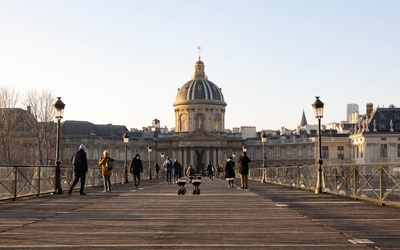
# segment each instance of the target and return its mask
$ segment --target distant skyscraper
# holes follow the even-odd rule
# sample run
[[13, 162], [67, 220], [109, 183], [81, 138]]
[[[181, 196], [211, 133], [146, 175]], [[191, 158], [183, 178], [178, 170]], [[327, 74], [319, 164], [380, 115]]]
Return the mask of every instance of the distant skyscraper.
[[347, 122], [350, 122], [351, 121], [352, 113], [355, 112], [359, 112], [359, 108], [358, 104], [353, 103], [351, 104], [347, 104], [346, 118]]

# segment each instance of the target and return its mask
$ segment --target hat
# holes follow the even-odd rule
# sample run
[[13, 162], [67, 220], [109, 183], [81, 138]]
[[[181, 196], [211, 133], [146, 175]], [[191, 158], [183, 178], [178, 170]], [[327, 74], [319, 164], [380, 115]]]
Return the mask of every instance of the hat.
[[140, 156], [139, 154], [136, 154], [135, 157]]
[[86, 150], [86, 146], [84, 144], [80, 144], [79, 149], [81, 149], [85, 151]]

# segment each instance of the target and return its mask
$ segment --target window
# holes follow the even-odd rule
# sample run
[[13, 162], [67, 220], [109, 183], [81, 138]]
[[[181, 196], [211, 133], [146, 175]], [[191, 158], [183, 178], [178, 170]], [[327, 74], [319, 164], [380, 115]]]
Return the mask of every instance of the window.
[[186, 114], [184, 114], [180, 116], [179, 123], [179, 128], [180, 130], [178, 131], [188, 131], [187, 124], [188, 124], [187, 122], [187, 118]]
[[219, 116], [215, 116], [214, 119], [214, 130], [216, 131], [220, 131], [220, 126], [221, 128], [220, 122], [221, 124], [220, 119], [220, 117]]
[[281, 148], [277, 147], [275, 149], [275, 160], [279, 160], [280, 158], [280, 149]]
[[398, 144], [398, 158], [400, 158], [400, 144]]
[[197, 114], [196, 117], [196, 129], [204, 129], [204, 115], [202, 114]]
[[338, 159], [344, 159], [344, 146], [339, 146], [337, 147], [338, 153], [338, 157], [337, 155]]
[[255, 151], [255, 149], [253, 148], [249, 148], [247, 151], [247, 155], [251, 160], [254, 159]]
[[312, 151], [312, 147], [310, 145], [307, 150], [307, 155], [308, 159], [312, 159], [313, 157]]
[[322, 158], [327, 159], [329, 158], [329, 147], [327, 146], [322, 146]]
[[292, 159], [292, 147], [288, 147], [287, 149], [286, 147], [287, 159]]
[[302, 159], [302, 147], [299, 147], [297, 153], [297, 157], [298, 159]]
[[381, 144], [380, 147], [380, 157], [383, 158], [387, 158], [387, 144]]
[[356, 158], [359, 158], [359, 145], [356, 145]]

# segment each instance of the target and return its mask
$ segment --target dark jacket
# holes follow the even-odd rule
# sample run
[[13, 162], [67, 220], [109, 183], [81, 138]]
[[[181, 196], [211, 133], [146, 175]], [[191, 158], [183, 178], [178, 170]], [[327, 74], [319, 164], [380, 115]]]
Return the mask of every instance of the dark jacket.
[[246, 174], [246, 176], [249, 172], [249, 167], [248, 163], [252, 161], [250, 159], [247, 155], [243, 155], [239, 157], [238, 161], [240, 164], [239, 169], [239, 173], [242, 174]]
[[212, 174], [213, 172], [213, 168], [211, 163], [209, 163], [207, 167], [207, 169], [208, 173]]
[[74, 166], [76, 168], [74, 168], [76, 172], [87, 172], [88, 170], [87, 157], [86, 152], [82, 149], [81, 149], [77, 151], [77, 155], [78, 153], [81, 159], [82, 164]]
[[182, 172], [182, 168], [181, 164], [177, 161], [175, 161], [173, 166], [174, 168], [174, 174], [181, 176]]
[[160, 167], [158, 163], [154, 165], [155, 170], [157, 173], [160, 169]]
[[139, 158], [138, 160], [135, 156], [135, 158], [133, 158], [130, 164], [130, 172], [133, 174], [139, 174], [143, 172], [143, 169], [142, 162]]
[[235, 177], [234, 166], [234, 162], [232, 160], [228, 160], [226, 163], [225, 168], [225, 178], [233, 178]]

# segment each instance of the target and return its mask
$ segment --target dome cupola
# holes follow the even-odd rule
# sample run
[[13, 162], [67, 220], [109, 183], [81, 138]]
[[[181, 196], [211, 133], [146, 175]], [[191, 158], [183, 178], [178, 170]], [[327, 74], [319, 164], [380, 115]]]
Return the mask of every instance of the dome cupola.
[[204, 68], [205, 68], [204, 64], [199, 56], [199, 60], [195, 64], [195, 70], [191, 80], [185, 83], [182, 87], [178, 89], [178, 91], [174, 105], [177, 104], [182, 104], [188, 102], [208, 102], [226, 104], [221, 90], [217, 85], [212, 82], [208, 80], [208, 78], [205, 73]]
[[195, 69], [194, 74], [190, 81], [186, 82], [178, 91], [175, 101], [173, 105], [175, 109], [175, 132], [187, 132], [202, 129], [211, 132], [219, 132], [224, 131], [225, 121], [225, 111], [226, 103], [223, 96], [221, 88], [209, 80], [204, 71], [205, 66], [200, 56], [194, 67]]

